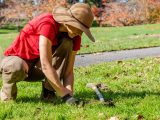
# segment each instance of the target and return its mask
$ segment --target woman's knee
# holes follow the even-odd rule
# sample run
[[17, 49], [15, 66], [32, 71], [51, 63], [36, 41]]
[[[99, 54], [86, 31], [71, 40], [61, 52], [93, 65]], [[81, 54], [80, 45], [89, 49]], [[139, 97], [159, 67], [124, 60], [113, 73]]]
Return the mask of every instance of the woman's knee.
[[2, 74], [3, 81], [4, 80], [8, 79], [6, 80], [8, 81], [19, 81], [24, 79], [26, 75], [23, 67], [23, 59], [20, 58], [15, 56], [10, 56], [5, 58], [4, 59], [3, 61], [2, 59], [1, 69], [0, 67]]
[[12, 73], [19, 71], [23, 69], [23, 59], [20, 58], [15, 56], [11, 56], [4, 58], [2, 61], [1, 66], [2, 72], [8, 72], [6, 73], [14, 72]]

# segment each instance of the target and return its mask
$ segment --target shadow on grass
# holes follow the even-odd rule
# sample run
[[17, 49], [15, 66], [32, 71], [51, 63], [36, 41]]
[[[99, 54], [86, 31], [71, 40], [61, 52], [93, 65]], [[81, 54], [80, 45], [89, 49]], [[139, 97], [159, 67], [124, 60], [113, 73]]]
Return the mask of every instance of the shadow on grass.
[[[160, 96], [160, 92], [155, 92], [143, 91], [137, 92], [139, 91], [130, 91], [128, 92], [120, 92], [110, 93], [111, 97], [116, 98], [132, 98], [136, 97], [143, 98], [146, 96], [154, 95], [159, 96]], [[105, 94], [107, 94], [106, 92]]]
[[18, 103], [23, 103], [21, 102], [26, 103], [41, 103], [39, 102], [44, 103], [50, 103], [56, 105], [61, 104], [62, 103], [60, 99], [58, 97], [52, 100], [53, 101], [41, 100], [40, 97], [33, 97], [35, 96], [32, 97], [24, 96], [22, 97], [17, 98], [15, 102]]
[[[142, 91], [140, 92], [136, 91], [124, 92], [126, 91], [122, 92], [114, 92], [111, 91], [107, 92], [102, 92], [103, 95], [106, 101], [108, 102], [108, 100], [112, 100], [114, 105], [114, 101], [118, 100], [116, 99], [121, 99], [123, 100], [125, 98], [134, 98], [134, 97], [143, 99], [146, 95], [147, 96], [153, 95], [160, 96], [160, 92], [156, 92]], [[40, 98], [35, 96], [31, 97], [27, 96], [22, 96], [24, 97], [20, 97], [16, 99], [16, 103], [38, 103], [42, 102], [40, 103], [45, 103], [54, 105], [63, 104], [63, 103], [60, 98], [56, 98], [52, 101], [48, 101], [40, 100]], [[86, 104], [95, 104], [93, 103], [98, 102], [98, 99], [95, 93], [96, 92], [88, 91], [82, 91], [84, 92], [80, 92], [76, 93], [75, 97], [86, 102]]]
[[36, 103], [40, 102], [40, 99], [36, 97], [32, 97], [24, 96], [22, 97], [20, 97], [16, 99], [16, 103], [24, 102], [25, 103]]
[[[131, 91], [127, 92], [129, 91], [125, 92], [126, 91], [122, 92], [114, 92], [112, 91], [104, 92], [103, 91], [101, 92], [104, 97], [106, 100], [111, 99], [123, 98], [121, 99], [126, 98], [132, 98], [136, 97], [143, 98], [146, 96], [154, 95], [159, 96], [160, 96], [160, 92], [159, 91], [155, 92], [143, 91], [137, 92], [139, 91]], [[84, 99], [91, 99], [95, 98], [93, 99], [98, 99], [96, 93], [93, 91], [94, 92], [84, 91], [82, 92], [80, 92], [75, 95], [78, 97]]]

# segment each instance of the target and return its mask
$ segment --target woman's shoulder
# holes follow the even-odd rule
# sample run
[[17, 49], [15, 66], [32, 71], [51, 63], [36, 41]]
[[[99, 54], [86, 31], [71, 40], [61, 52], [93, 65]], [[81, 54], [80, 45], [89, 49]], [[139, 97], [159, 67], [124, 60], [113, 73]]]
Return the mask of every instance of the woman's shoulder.
[[55, 24], [55, 22], [52, 14], [50, 13], [44, 13], [36, 17], [29, 21], [29, 24], [36, 26], [38, 26], [43, 23], [46, 23]]

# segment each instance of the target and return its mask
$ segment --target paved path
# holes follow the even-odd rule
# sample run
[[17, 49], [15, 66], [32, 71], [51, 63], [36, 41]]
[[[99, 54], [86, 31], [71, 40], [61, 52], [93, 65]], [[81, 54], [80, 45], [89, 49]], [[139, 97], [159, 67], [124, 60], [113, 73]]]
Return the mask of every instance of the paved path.
[[88, 66], [94, 64], [105, 62], [116, 61], [120, 60], [133, 59], [137, 58], [152, 57], [160, 56], [160, 47], [155, 47], [153, 48], [149, 48], [139, 49], [129, 50], [119, 51], [107, 52], [91, 54], [79, 55], [76, 56], [76, 60], [75, 65], [76, 67], [81, 66]]

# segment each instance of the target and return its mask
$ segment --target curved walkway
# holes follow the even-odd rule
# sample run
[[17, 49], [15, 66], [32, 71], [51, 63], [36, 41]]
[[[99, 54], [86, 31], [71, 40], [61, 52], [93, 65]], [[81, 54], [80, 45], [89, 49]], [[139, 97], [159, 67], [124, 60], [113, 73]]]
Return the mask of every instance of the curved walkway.
[[117, 51], [109, 52], [97, 53], [93, 54], [77, 55], [76, 58], [75, 66], [78, 67], [83, 66], [87, 66], [100, 63], [114, 61], [124, 60], [129, 59], [142, 58], [149, 57], [153, 57], [160, 56], [160, 47], [155, 47], [151, 48], [137, 49], [129, 50]]

